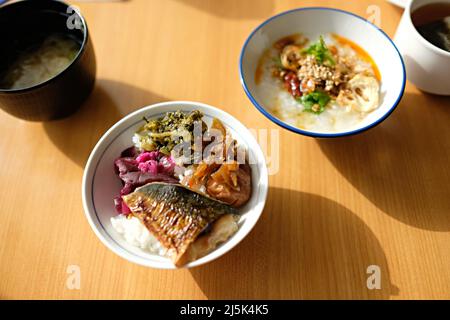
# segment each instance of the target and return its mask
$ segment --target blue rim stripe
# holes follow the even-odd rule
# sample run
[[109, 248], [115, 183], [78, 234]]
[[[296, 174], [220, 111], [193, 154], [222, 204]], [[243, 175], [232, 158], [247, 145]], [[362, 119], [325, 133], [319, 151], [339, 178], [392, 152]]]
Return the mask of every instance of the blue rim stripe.
[[[292, 132], [315, 138], [332, 138], [348, 136], [363, 132], [371, 128], [376, 126], [385, 120], [396, 108], [403, 96], [406, 84], [406, 71], [403, 59], [397, 47], [389, 36], [384, 31], [362, 17], [353, 13], [340, 9], [324, 7], [305, 7], [290, 10], [278, 14], [266, 20], [253, 30], [246, 40], [240, 54], [239, 63], [239, 71], [240, 81], [247, 96], [256, 108], [267, 118], [278, 125]], [[398, 55], [402, 64], [403, 75], [402, 88], [400, 93], [397, 99], [391, 108], [381, 118], [365, 127], [356, 130], [340, 133], [317, 133], [300, 129], [284, 122], [274, 116], [258, 103], [249, 90], [245, 81], [242, 70], [243, 62], [243, 58], [247, 48], [248, 44], [255, 34], [267, 24], [277, 18], [298, 11], [305, 11], [308, 10], [317, 10], [334, 11], [350, 15], [364, 21], [365, 22], [380, 32], [387, 38], [397, 52]]]

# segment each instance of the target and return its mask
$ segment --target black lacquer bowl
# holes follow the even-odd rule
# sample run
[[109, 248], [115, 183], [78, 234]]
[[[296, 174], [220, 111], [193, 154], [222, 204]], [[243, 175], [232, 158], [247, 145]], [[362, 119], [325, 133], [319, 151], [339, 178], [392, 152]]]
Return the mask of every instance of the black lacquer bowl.
[[13, 89], [0, 85], [0, 107], [8, 113], [16, 117], [32, 121], [46, 121], [65, 117], [76, 111], [92, 91], [95, 82], [96, 68], [96, 60], [87, 25], [83, 17], [75, 10], [64, 2], [53, 0], [23, 0], [6, 4], [0, 7], [0, 82], [5, 73], [21, 52], [30, 46], [30, 41], [36, 41], [52, 34], [62, 34], [75, 40], [81, 46], [75, 58], [64, 70], [49, 80], [27, 88]]

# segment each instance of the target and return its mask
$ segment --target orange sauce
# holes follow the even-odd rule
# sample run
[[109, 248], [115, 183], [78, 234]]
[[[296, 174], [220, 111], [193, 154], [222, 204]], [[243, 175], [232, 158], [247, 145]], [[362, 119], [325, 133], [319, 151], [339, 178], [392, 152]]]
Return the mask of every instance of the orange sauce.
[[371, 64], [372, 67], [376, 78], [379, 81], [381, 81], [381, 74], [375, 62], [371, 56], [364, 49], [354, 42], [346, 38], [333, 33], [332, 35], [335, 40], [341, 45], [345, 46], [346, 45], [353, 49], [361, 59]]

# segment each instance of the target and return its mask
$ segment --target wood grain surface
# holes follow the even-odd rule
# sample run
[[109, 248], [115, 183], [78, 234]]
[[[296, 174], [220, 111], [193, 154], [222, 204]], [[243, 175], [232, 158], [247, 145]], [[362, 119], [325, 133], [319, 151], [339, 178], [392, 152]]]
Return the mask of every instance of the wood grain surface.
[[[345, 139], [319, 140], [300, 136], [278, 128], [258, 112], [245, 96], [238, 77], [238, 55], [248, 34], [269, 16], [292, 8], [315, 5], [338, 7], [366, 17], [369, 4], [381, 7], [381, 27], [392, 37], [403, 11], [382, 0], [352, 1], [223, 0], [131, 0], [126, 2], [94, 3], [77, 2], [88, 21], [98, 60], [98, 77], [96, 87], [90, 98], [75, 115], [67, 119], [45, 123], [34, 123], [18, 120], [0, 111], [0, 205], [0, 298], [74, 299], [78, 298], [147, 299], [197, 299], [266, 298], [305, 299], [314, 298], [409, 299], [450, 298], [450, 98], [425, 95], [409, 84], [401, 104], [388, 120], [366, 133]], [[122, 116], [145, 105], [168, 100], [189, 100], [205, 102], [229, 112], [250, 128], [280, 129], [280, 171], [270, 177], [270, 189], [267, 204], [261, 219], [248, 237], [230, 253], [207, 265], [189, 270], [165, 271], [148, 269], [125, 261], [110, 251], [97, 239], [84, 216], [81, 199], [81, 180], [86, 159], [100, 136]], [[382, 277], [380, 290], [368, 290], [366, 268], [371, 265], [379, 265]], [[81, 289], [71, 291], [66, 284], [69, 265], [79, 266], [81, 273]]]

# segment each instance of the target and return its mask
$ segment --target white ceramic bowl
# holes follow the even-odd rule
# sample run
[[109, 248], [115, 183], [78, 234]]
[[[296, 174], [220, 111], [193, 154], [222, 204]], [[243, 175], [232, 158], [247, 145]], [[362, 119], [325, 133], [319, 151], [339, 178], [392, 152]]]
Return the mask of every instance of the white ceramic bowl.
[[201, 103], [177, 101], [161, 103], [145, 107], [126, 116], [107, 131], [99, 141], [93, 150], [88, 160], [84, 173], [82, 185], [82, 194], [83, 204], [86, 216], [94, 232], [107, 247], [120, 256], [132, 262], [149, 267], [165, 269], [176, 269], [170, 259], [146, 252], [127, 243], [113, 228], [109, 219], [117, 214], [113, 202], [113, 198], [118, 195], [121, 188], [121, 182], [114, 172], [114, 161], [124, 149], [132, 145], [132, 137], [134, 133], [143, 123], [143, 115], [149, 119], [158, 117], [169, 111], [183, 110], [187, 112], [198, 109], [204, 113], [206, 122], [214, 117], [220, 119], [225, 126], [230, 129], [234, 138], [241, 144], [247, 146], [249, 155], [252, 160], [252, 175], [253, 191], [249, 202], [240, 210], [241, 216], [239, 223], [239, 229], [229, 240], [207, 255], [186, 265], [185, 267], [195, 267], [211, 261], [226, 253], [239, 243], [252, 229], [263, 211], [268, 191], [268, 174], [263, 153], [256, 140], [247, 128], [232, 116], [221, 110]]
[[[395, 108], [401, 99], [405, 88], [406, 76], [403, 60], [392, 40], [380, 29], [366, 20], [352, 13], [337, 9], [317, 7], [301, 8], [285, 12], [268, 19], [260, 25], [250, 34], [243, 47], [240, 59], [240, 77], [242, 85], [251, 102], [270, 120], [287, 129], [300, 134], [316, 137], [336, 137], [350, 135], [364, 131], [378, 124], [388, 117]], [[310, 39], [316, 39], [322, 34], [334, 33], [354, 41], [369, 53], [379, 68], [382, 77], [381, 86], [381, 104], [379, 108], [367, 115], [363, 121], [355, 127], [337, 132], [324, 132], [304, 130], [292, 126], [273, 116], [267, 103], [258, 92], [255, 82], [255, 72], [260, 58], [264, 51], [280, 38], [300, 32]]]

